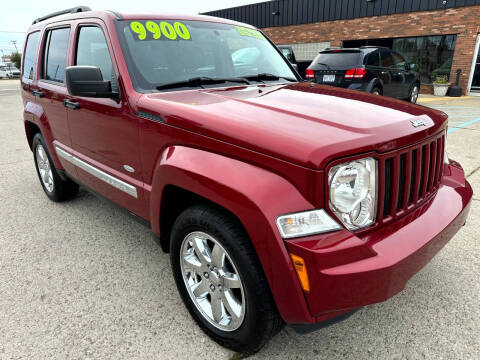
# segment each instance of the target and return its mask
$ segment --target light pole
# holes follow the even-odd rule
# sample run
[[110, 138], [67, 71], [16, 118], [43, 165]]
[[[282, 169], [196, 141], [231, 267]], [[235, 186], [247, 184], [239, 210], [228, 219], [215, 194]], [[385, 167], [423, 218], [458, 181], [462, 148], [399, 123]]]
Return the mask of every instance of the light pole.
[[17, 42], [16, 40], [12, 40], [11, 42], [14, 46], [16, 50], [16, 53], [18, 53], [17, 44], [16, 46]]

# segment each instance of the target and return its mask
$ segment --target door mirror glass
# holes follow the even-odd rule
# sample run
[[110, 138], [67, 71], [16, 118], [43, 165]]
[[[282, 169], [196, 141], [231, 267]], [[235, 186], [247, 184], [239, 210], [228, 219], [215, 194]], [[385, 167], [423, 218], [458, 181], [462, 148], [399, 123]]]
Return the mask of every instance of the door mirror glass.
[[119, 93], [112, 92], [110, 81], [103, 80], [102, 74], [100, 68], [93, 66], [72, 66], [66, 68], [66, 83], [69, 94], [73, 96], [84, 97], [107, 98], [118, 98]]

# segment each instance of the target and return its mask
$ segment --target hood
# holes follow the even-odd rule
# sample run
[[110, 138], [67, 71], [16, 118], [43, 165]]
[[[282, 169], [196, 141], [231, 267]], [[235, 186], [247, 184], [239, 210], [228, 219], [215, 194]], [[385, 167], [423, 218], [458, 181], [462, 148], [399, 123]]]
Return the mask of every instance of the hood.
[[289, 85], [266, 85], [167, 92], [142, 95], [139, 100], [138, 110], [162, 117], [167, 124], [207, 136], [313, 169], [323, 169], [330, 160], [349, 155], [372, 151], [385, 152], [415, 143], [444, 129], [447, 117], [444, 113], [402, 101], [355, 91], [310, 83], [298, 83]]

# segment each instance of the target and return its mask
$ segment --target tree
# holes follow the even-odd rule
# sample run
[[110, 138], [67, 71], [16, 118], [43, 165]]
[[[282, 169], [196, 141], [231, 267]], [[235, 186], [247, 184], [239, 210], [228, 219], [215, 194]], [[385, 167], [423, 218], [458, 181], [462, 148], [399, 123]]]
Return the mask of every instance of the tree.
[[10, 57], [11, 62], [13, 62], [16, 68], [20, 69], [21, 63], [21, 54], [17, 52], [16, 53], [12, 53], [12, 55]]

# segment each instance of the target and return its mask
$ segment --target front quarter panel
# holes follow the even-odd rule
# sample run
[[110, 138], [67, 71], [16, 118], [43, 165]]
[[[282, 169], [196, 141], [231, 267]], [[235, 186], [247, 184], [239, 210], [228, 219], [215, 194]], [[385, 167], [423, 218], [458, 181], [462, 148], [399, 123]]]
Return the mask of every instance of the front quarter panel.
[[166, 149], [157, 164], [154, 173], [150, 198], [152, 227], [156, 233], [160, 235], [160, 206], [163, 189], [168, 185], [175, 185], [208, 199], [227, 209], [238, 217], [244, 226], [255, 248], [267, 278], [279, 311], [286, 322], [293, 323], [314, 321], [307, 308], [304, 297], [284, 243], [276, 228], [275, 219], [281, 214], [311, 209], [312, 205], [302, 197], [293, 185], [278, 175], [252, 165], [220, 155], [197, 149], [181, 146], [173, 146]]

